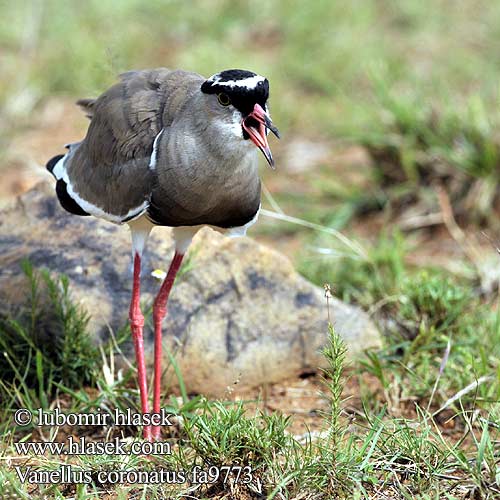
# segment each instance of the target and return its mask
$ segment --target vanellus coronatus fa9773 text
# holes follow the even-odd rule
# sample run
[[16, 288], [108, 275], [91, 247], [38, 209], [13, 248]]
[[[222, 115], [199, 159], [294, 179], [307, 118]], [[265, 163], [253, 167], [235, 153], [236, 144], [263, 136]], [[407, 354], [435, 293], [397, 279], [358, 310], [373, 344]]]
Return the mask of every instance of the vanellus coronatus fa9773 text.
[[[184, 255], [195, 233], [205, 225], [234, 236], [245, 234], [248, 227], [254, 223], [259, 213], [261, 188], [257, 167], [257, 146], [273, 168], [274, 164], [267, 138], [269, 130], [279, 137], [278, 131], [272, 124], [267, 105], [269, 86], [268, 79], [249, 71], [234, 69], [220, 72], [207, 79], [194, 72], [163, 69], [132, 71], [121, 75], [121, 80], [96, 99], [77, 101], [91, 120], [86, 137], [80, 142], [67, 145], [68, 153], [51, 158], [46, 167], [56, 179], [56, 192], [63, 209], [80, 216], [93, 215], [117, 224], [127, 223], [131, 230], [133, 250], [133, 288], [129, 315], [136, 356], [142, 413], [149, 413], [143, 341], [144, 318], [140, 309], [140, 276], [141, 260], [148, 236], [154, 225], [173, 226], [175, 254], [154, 303], [153, 314], [155, 332], [153, 413], [160, 412], [162, 340], [161, 328], [170, 291]], [[161, 427], [144, 426], [144, 437], [149, 440], [159, 438]]]

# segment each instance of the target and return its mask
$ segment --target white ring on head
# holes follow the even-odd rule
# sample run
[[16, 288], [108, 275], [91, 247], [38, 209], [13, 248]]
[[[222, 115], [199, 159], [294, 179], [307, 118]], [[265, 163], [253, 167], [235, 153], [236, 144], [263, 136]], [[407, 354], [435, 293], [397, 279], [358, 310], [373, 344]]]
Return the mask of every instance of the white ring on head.
[[265, 81], [265, 77], [258, 75], [254, 75], [254, 76], [238, 80], [233, 80], [221, 81], [221, 78], [220, 74], [216, 74], [211, 77], [207, 80], [221, 86], [226, 86], [232, 88], [237, 87], [256, 88], [259, 83]]

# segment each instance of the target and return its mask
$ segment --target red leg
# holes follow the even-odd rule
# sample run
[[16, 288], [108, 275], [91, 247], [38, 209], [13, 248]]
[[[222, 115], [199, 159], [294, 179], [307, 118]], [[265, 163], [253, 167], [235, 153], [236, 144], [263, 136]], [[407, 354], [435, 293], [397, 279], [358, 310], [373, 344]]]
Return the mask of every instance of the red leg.
[[[129, 316], [136, 356], [141, 404], [142, 413], [149, 413], [146, 373], [144, 353], [143, 333], [144, 317], [140, 308], [140, 274], [141, 258], [138, 253], [135, 253], [134, 260], [133, 290], [130, 307]], [[145, 426], [143, 430], [144, 439], [151, 441], [152, 437], [151, 430], [151, 426]]]
[[[153, 308], [153, 313], [155, 333], [154, 366], [154, 382], [153, 405], [153, 412], [157, 414], [160, 410], [161, 384], [162, 336], [162, 323], [167, 311], [167, 301], [177, 273], [180, 267], [184, 255], [176, 251], [173, 259], [171, 263], [166, 277], [155, 300]], [[153, 438], [158, 439], [160, 435], [161, 427], [157, 426], [153, 428]]]

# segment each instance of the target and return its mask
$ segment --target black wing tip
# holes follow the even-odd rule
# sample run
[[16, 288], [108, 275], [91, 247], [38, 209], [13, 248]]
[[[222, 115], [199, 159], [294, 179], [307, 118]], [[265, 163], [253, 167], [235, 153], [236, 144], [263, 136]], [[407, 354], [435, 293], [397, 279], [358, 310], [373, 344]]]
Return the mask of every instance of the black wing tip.
[[64, 155], [63, 154], [55, 156], [48, 161], [46, 165], [46, 169], [52, 174], [53, 174], [53, 170], [55, 166], [62, 157], [63, 159]]
[[63, 208], [70, 213], [81, 216], [88, 216], [91, 215], [81, 208], [75, 200], [71, 197], [67, 191], [67, 186], [65, 182], [61, 179], [56, 182], [56, 193], [58, 197], [60, 203]]

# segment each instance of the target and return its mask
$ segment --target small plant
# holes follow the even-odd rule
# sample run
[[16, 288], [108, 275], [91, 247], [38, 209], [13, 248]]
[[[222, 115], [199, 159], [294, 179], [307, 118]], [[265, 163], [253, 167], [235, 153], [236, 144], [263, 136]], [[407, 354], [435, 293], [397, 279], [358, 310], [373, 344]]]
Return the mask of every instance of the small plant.
[[[246, 488], [253, 484], [267, 483], [266, 478], [270, 470], [274, 465], [274, 457], [284, 452], [290, 445], [290, 438], [285, 432], [289, 422], [289, 418], [276, 413], [268, 415], [258, 410], [254, 416], [247, 416], [247, 410], [242, 402], [225, 404], [219, 401], [210, 402], [203, 399], [199, 413], [186, 420], [184, 430], [187, 437], [182, 446], [192, 449], [196, 457], [189, 467], [200, 465], [206, 470], [224, 470], [229, 466], [237, 466], [243, 468], [241, 479], [236, 479], [236, 476], [230, 477], [229, 482], [234, 481], [235, 487]], [[215, 480], [210, 489], [223, 491], [229, 484], [224, 484], [222, 475]]]
[[343, 375], [345, 367], [347, 347], [341, 337], [335, 331], [331, 322], [328, 326], [328, 342], [323, 352], [329, 366], [324, 371], [323, 382], [328, 390], [329, 410], [326, 416], [327, 430], [327, 439], [323, 442], [318, 443], [319, 451], [319, 457], [316, 474], [321, 478], [322, 474], [327, 483], [323, 486], [335, 493], [348, 492], [352, 487], [351, 481], [349, 477], [350, 460], [345, 441], [347, 425], [341, 422], [342, 406], [342, 394], [344, 387]]
[[64, 275], [53, 279], [47, 270], [35, 271], [29, 261], [23, 261], [22, 268], [29, 285], [29, 297], [26, 307], [18, 311], [14, 317], [0, 317], [0, 346], [3, 356], [0, 357], [0, 378], [5, 386], [11, 385], [25, 388], [27, 393], [36, 386], [39, 402], [44, 406], [48, 405], [48, 396], [54, 392], [58, 384], [63, 384], [69, 388], [77, 388], [95, 383], [94, 372], [95, 365], [100, 359], [99, 351], [93, 344], [86, 330], [89, 318], [87, 313], [72, 302], [68, 288], [68, 280]]
[[323, 380], [328, 390], [330, 409], [328, 416], [328, 446], [332, 459], [336, 461], [340, 450], [340, 446], [345, 428], [341, 424], [340, 419], [342, 411], [342, 393], [344, 386], [342, 379], [345, 365], [347, 348], [343, 340], [335, 331], [332, 324], [328, 324], [328, 345], [323, 349], [323, 353], [328, 363], [329, 367], [323, 370], [324, 374]]

